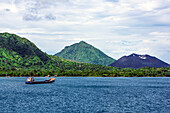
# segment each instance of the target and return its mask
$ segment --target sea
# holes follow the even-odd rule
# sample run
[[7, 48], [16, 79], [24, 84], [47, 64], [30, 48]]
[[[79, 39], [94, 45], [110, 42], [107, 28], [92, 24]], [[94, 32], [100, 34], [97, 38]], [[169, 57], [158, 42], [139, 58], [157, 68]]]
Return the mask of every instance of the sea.
[[[139, 78], [137, 77], [56, 77], [56, 81], [51, 84], [25, 84], [27, 77], [9, 77], [11, 78], [0, 77], [0, 113], [170, 113], [170, 78], [162, 77], [158, 77], [154, 78], [150, 77], [143, 77]], [[40, 81], [48, 79], [47, 77], [35, 77], [35, 81]]]

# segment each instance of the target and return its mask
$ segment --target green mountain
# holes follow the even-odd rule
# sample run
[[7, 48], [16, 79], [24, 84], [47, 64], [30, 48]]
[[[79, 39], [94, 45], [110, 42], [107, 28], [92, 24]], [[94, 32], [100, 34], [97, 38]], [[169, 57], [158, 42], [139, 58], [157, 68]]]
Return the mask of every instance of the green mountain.
[[[104, 77], [111, 76], [168, 76], [170, 75], [169, 70], [169, 68], [146, 68], [136, 70], [132, 69], [125, 69], [117, 68], [109, 66], [103, 66], [94, 64], [84, 63], [74, 61], [61, 58], [57, 56], [49, 55], [43, 52], [34, 44], [25, 38], [22, 38], [14, 34], [4, 33], [0, 33], [0, 77], [9, 76], [44, 76], [48, 75], [55, 76], [53, 75], [64, 76], [106, 76]], [[86, 42], [82, 42], [80, 43], [84, 43]]]
[[57, 56], [58, 56], [65, 59], [68, 59], [80, 62], [90, 63], [92, 64], [109, 65], [110, 63], [115, 61], [116, 60], [108, 56], [104, 53], [98, 49], [87, 43], [83, 41], [82, 41], [78, 43], [76, 43], [70, 46], [66, 46], [62, 51], [54, 55]]
[[40, 49], [36, 47], [36, 45], [25, 38], [22, 38], [14, 34], [6, 33], [0, 33], [0, 70], [6, 70], [15, 69], [13, 70], [20, 69], [44, 69], [63, 70], [94, 70], [99, 68], [103, 68], [103, 66], [89, 64], [85, 63], [81, 63], [69, 60], [64, 59], [57, 56], [48, 55], [40, 50]]
[[0, 66], [3, 67], [28, 67], [34, 65], [42, 65], [46, 63], [50, 59], [48, 55], [44, 53], [39, 49], [36, 47], [37, 46], [25, 38], [22, 38], [14, 34], [4, 33], [0, 33]]

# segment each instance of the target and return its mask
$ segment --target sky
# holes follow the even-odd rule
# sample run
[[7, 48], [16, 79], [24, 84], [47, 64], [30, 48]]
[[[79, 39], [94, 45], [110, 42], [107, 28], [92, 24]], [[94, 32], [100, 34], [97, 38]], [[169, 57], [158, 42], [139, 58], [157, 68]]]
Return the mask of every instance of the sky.
[[117, 59], [125, 55], [129, 55], [133, 53], [142, 54], [148, 54], [156, 57], [170, 64], [170, 0], [0, 0], [0, 31], [1, 33], [5, 32], [14, 33], [20, 36], [28, 39], [37, 45], [42, 51], [52, 55], [59, 52], [65, 47], [83, 40], [99, 49], [111, 57]]

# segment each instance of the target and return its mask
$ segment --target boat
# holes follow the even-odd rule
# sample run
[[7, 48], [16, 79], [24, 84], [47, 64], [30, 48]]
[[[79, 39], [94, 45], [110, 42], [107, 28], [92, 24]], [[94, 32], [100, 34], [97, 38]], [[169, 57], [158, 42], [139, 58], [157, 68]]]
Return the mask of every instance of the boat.
[[50, 78], [49, 80], [41, 81], [34, 81], [34, 78], [33, 77], [29, 77], [25, 83], [26, 84], [44, 84], [51, 83], [55, 82], [55, 78]]

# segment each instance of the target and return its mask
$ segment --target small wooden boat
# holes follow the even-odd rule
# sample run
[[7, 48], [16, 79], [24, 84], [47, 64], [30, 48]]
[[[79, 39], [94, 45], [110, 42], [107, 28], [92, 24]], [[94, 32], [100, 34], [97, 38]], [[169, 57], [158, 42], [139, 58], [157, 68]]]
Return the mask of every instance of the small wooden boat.
[[51, 83], [55, 82], [55, 78], [52, 78], [48, 80], [42, 81], [33, 81], [35, 80], [31, 77], [29, 77], [25, 83], [28, 84], [44, 84]]

